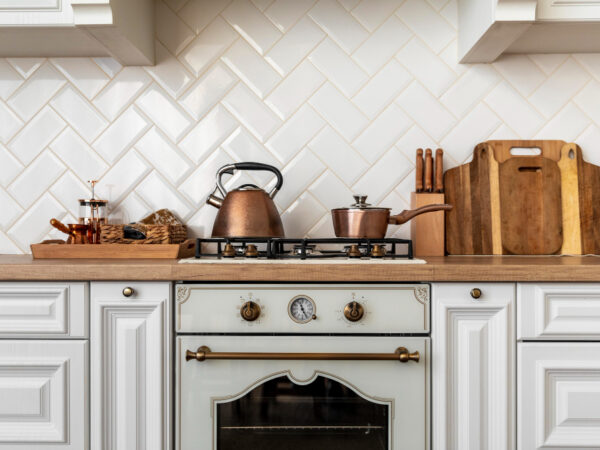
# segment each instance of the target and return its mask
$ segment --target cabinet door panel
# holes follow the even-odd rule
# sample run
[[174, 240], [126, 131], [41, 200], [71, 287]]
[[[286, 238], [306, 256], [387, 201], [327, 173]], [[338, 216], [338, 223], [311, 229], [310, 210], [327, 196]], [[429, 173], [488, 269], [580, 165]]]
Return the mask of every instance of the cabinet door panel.
[[21, 341], [5, 340], [0, 342], [0, 450], [81, 450], [89, 448], [88, 442], [87, 379], [87, 355], [88, 345], [86, 341]]
[[518, 435], [519, 449], [523, 450], [600, 448], [600, 343], [520, 343], [518, 351], [518, 422]]
[[84, 338], [88, 336], [88, 292], [87, 283], [3, 282], [0, 286], [0, 338], [67, 338], [71, 337]]
[[[476, 285], [452, 283], [438, 283], [433, 286], [432, 309], [432, 384], [433, 392], [432, 441], [434, 450], [509, 450], [514, 448], [514, 348], [515, 344], [514, 327], [514, 299], [515, 285], [510, 283], [497, 284], [481, 283]], [[481, 295], [478, 299], [470, 295], [471, 289], [481, 289]]]
[[518, 338], [524, 340], [542, 340], [546, 339], [559, 340], [600, 340], [600, 284], [596, 283], [519, 283], [517, 291], [518, 305]]
[[[170, 348], [171, 344], [170, 309], [170, 283], [91, 283], [92, 319], [91, 335], [92, 343], [91, 363], [92, 381], [92, 449], [97, 450], [168, 450], [170, 446]], [[125, 287], [133, 288], [133, 295], [126, 297], [121, 293]]]

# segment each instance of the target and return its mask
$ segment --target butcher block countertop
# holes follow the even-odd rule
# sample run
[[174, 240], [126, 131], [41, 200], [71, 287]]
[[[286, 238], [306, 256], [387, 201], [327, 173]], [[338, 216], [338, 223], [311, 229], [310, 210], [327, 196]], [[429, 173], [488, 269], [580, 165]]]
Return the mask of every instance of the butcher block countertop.
[[117, 280], [146, 281], [157, 280], [211, 281], [232, 281], [347, 282], [370, 281], [374, 282], [435, 281], [556, 281], [587, 282], [600, 281], [600, 257], [588, 256], [458, 256], [425, 258], [428, 264], [358, 263], [347, 262], [340, 264], [333, 263], [269, 262], [233, 263], [206, 262], [199, 264], [181, 264], [174, 260], [35, 260], [28, 255], [0, 255], [0, 281], [30, 280], [51, 281], [62, 280]]

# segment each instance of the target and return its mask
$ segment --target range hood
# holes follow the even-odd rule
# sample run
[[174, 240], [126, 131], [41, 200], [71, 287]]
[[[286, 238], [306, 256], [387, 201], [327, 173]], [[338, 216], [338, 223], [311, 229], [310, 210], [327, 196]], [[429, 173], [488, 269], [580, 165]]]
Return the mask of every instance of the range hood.
[[0, 57], [19, 57], [112, 56], [124, 65], [154, 65], [154, 0], [0, 0]]
[[492, 62], [504, 53], [575, 53], [600, 52], [600, 0], [458, 0], [459, 23], [458, 42], [458, 56], [461, 63], [481, 63]]

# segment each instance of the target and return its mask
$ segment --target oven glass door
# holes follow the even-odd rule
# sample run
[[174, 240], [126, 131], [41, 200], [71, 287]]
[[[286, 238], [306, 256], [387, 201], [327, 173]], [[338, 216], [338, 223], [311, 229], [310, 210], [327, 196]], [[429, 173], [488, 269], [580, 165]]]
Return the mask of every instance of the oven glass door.
[[[342, 337], [186, 336], [178, 338], [177, 446], [178, 450], [271, 450], [327, 449], [332, 450], [419, 450], [428, 448], [428, 339], [396, 337]], [[406, 347], [411, 351], [420, 351], [420, 362], [358, 360], [321, 360], [285, 359], [288, 353], [339, 353], [392, 354], [399, 347]], [[242, 354], [259, 352], [284, 354], [284, 359], [227, 359], [185, 360], [186, 350], [196, 351], [201, 346], [209, 347], [212, 352]]]

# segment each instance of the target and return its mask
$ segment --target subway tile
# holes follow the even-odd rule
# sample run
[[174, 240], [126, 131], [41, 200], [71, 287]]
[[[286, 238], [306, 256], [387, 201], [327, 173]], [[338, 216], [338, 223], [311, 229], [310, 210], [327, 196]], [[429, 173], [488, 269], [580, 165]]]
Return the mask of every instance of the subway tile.
[[242, 84], [237, 84], [224, 99], [222, 103], [236, 119], [250, 130], [257, 137], [264, 142], [281, 123], [280, 119], [246, 87]]
[[403, 0], [370, 0], [360, 2], [350, 13], [371, 33], [388, 18], [401, 4]]
[[127, 67], [122, 69], [116, 76], [94, 99], [93, 103], [106, 118], [112, 121], [127, 108], [134, 99], [153, 81], [141, 67]]
[[27, 165], [44, 150], [45, 147], [59, 134], [66, 124], [54, 110], [50, 107], [46, 107], [35, 116], [17, 135], [12, 141], [9, 146], [14, 155], [23, 163]]
[[164, 94], [158, 86], [153, 83], [135, 102], [147, 116], [164, 132], [174, 141], [178, 141], [193, 124], [193, 120], [186, 114], [181, 109], [171, 98]]
[[255, 50], [261, 54], [265, 54], [282, 35], [280, 31], [248, 0], [235, 0], [221, 13], [225, 19]]
[[155, 44], [156, 65], [145, 68], [153, 79], [172, 97], [176, 99], [194, 80], [192, 74], [185, 68], [181, 62], [170, 53], [158, 40]]
[[360, 44], [366, 40], [369, 34], [350, 13], [343, 8], [336, 0], [319, 0], [315, 6], [309, 11], [308, 15], [339, 45], [348, 53], [353, 52]]
[[183, 156], [181, 156], [176, 146], [170, 142], [166, 136], [156, 127], [153, 127], [135, 143], [135, 147], [140, 155], [150, 162], [156, 169], [163, 176], [172, 183], [176, 185], [186, 176], [190, 169], [190, 165]]
[[304, 17], [283, 36], [271, 49], [266, 55], [266, 60], [282, 75], [286, 75], [308, 55], [325, 36], [325, 34], [313, 21], [308, 18]]
[[326, 82], [309, 100], [309, 103], [343, 136], [350, 141], [354, 139], [368, 124], [368, 119], [345, 97], [330, 83]]
[[108, 170], [109, 166], [81, 137], [70, 128], [66, 128], [57, 138], [53, 140], [49, 147], [61, 160], [67, 166], [83, 181], [98, 179]]
[[55, 69], [50, 64], [46, 63], [35, 72], [11, 97], [7, 102], [20, 117], [25, 120], [31, 119], [54, 95], [66, 82], [63, 76]]
[[92, 142], [107, 127], [108, 123], [95, 109], [78, 93], [70, 87], [66, 87], [51, 100], [50, 104], [72, 128], [76, 131], [88, 142]]
[[142, 116], [138, 113], [134, 107], [131, 107], [121, 115], [116, 121], [112, 123], [93, 145], [94, 149], [108, 162], [113, 163], [123, 154], [150, 128], [151, 124]]
[[244, 40], [237, 40], [221, 58], [224, 63], [247, 85], [261, 98], [264, 98], [277, 84], [281, 80], [281, 76]]
[[65, 77], [69, 82], [82, 92], [87, 99], [91, 99], [95, 97], [105, 85], [109, 82], [109, 78], [105, 72], [90, 58], [52, 58], [51, 62]]
[[264, 12], [266, 17], [270, 19], [280, 31], [285, 32], [299, 20], [310, 8], [315, 2], [315, 0], [275, 0]]
[[218, 105], [202, 119], [179, 144], [180, 147], [189, 158], [197, 164], [206, 159], [235, 129], [239, 124], [228, 111], [220, 105]]
[[368, 78], [367, 74], [351, 59], [349, 55], [330, 39], [326, 38], [320, 43], [310, 55], [309, 59], [314, 65], [318, 69], [347, 96], [351, 97], [357, 92], [359, 88], [365, 84]]
[[192, 85], [190, 89], [182, 95], [179, 101], [189, 114], [197, 120], [203, 117], [215, 104], [219, 102], [236, 83], [238, 79], [220, 62], [218, 62]]
[[8, 107], [4, 101], [0, 100], [0, 142], [8, 143], [8, 142], [21, 128], [25, 123]]
[[281, 119], [286, 120], [323, 84], [325, 78], [314, 66], [310, 61], [305, 60], [288, 75], [273, 91], [266, 99], [265, 102]]
[[65, 171], [65, 166], [51, 152], [46, 151], [33, 161], [10, 185], [7, 190], [24, 208], [29, 208], [58, 178]]

